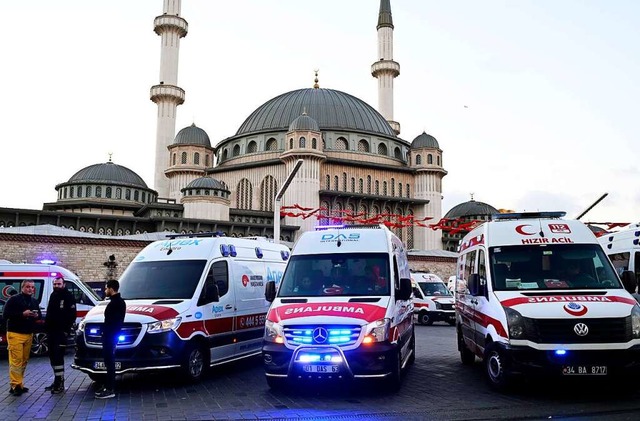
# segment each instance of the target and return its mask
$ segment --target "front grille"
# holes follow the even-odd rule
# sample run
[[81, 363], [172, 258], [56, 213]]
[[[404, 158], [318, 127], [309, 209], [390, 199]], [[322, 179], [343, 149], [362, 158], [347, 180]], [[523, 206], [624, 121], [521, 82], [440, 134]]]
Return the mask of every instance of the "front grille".
[[443, 310], [454, 310], [454, 304], [440, 304], [440, 309]]
[[[524, 318], [526, 339], [536, 343], [559, 343], [563, 344], [582, 343], [622, 343], [630, 341], [632, 337], [631, 317], [619, 318], [581, 319], [565, 320], [567, 319], [538, 319]], [[574, 332], [574, 327], [579, 323], [584, 323], [588, 328], [588, 332], [585, 336], [580, 336]]]
[[288, 344], [295, 345], [331, 345], [346, 346], [355, 344], [360, 336], [361, 327], [353, 325], [344, 326], [322, 325], [307, 325], [303, 326], [292, 326], [283, 328], [285, 338]]
[[[124, 323], [120, 331], [117, 344], [120, 346], [130, 345], [134, 343], [140, 334], [143, 326], [139, 323]], [[92, 345], [102, 345], [102, 331], [103, 323], [86, 323], [84, 334], [86, 343]]]

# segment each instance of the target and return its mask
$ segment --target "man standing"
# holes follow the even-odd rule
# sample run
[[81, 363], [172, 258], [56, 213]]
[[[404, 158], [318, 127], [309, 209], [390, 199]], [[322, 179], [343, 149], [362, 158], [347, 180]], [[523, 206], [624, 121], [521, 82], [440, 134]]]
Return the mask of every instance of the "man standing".
[[126, 310], [126, 305], [119, 292], [119, 282], [116, 280], [110, 280], [106, 283], [105, 292], [105, 296], [109, 299], [109, 303], [106, 308], [104, 313], [105, 319], [102, 330], [102, 344], [104, 361], [107, 372], [107, 377], [106, 382], [103, 388], [95, 393], [95, 397], [99, 399], [106, 399], [115, 397], [115, 351], [119, 333], [124, 321]]
[[21, 293], [13, 296], [8, 300], [4, 308], [4, 317], [7, 322], [7, 336], [10, 372], [10, 395], [19, 396], [29, 391], [24, 385], [24, 375], [30, 354], [33, 336], [36, 321], [42, 317], [37, 300], [32, 297], [35, 291], [35, 283], [31, 280], [23, 280], [21, 286]]
[[64, 356], [67, 337], [76, 319], [76, 303], [72, 293], [65, 288], [63, 276], [59, 275], [53, 282], [53, 291], [50, 296], [45, 319], [45, 327], [47, 334], [50, 361], [54, 374], [54, 380], [52, 384], [44, 389], [54, 394], [64, 392]]

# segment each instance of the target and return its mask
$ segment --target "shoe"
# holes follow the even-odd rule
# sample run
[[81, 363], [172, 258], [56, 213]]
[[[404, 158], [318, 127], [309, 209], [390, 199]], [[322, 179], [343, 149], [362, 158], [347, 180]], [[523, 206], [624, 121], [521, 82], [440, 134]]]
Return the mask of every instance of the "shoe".
[[12, 395], [14, 395], [14, 388], [10, 387], [9, 393]]
[[14, 396], [21, 396], [23, 392], [22, 388], [20, 386], [16, 386], [10, 390], [10, 393]]
[[29, 388], [25, 387], [20, 387], [21, 391], [21, 395], [22, 393], [26, 393], [29, 392]]
[[57, 394], [62, 393], [65, 391], [64, 380], [57, 385], [54, 386], [51, 390], [51, 394]]
[[56, 386], [55, 380], [52, 384], [46, 387], [45, 386], [45, 391], [49, 391], [53, 390]]
[[95, 398], [100, 399], [107, 399], [115, 397], [115, 394], [113, 390], [104, 389], [100, 391], [95, 393]]

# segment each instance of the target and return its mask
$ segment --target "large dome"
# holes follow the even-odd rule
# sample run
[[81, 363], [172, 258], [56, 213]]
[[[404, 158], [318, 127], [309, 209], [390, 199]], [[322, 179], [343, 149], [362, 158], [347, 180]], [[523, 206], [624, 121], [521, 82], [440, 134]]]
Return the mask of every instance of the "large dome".
[[184, 128], [179, 131], [174, 140], [173, 144], [179, 144], [202, 145], [207, 147], [211, 147], [210, 139], [206, 132], [202, 129], [198, 127], [193, 123], [192, 125]]
[[98, 183], [102, 184], [109, 183], [129, 186], [134, 187], [148, 188], [144, 180], [133, 171], [123, 166], [115, 164], [111, 161], [104, 163], [91, 165], [82, 169], [73, 175], [68, 181], [68, 183], [78, 184], [79, 183]]
[[473, 200], [471, 200], [457, 205], [447, 212], [444, 218], [449, 219], [453, 219], [470, 216], [494, 215], [500, 213], [497, 209], [492, 206], [485, 203]]
[[293, 120], [305, 112], [318, 123], [321, 130], [337, 129], [341, 130], [348, 129], [396, 137], [395, 133], [383, 116], [372, 107], [363, 101], [353, 96], [343, 92], [330, 89], [308, 88], [293, 91], [280, 95], [268, 101], [256, 109], [244, 122], [237, 131], [236, 136], [259, 132], [279, 130], [286, 131]]

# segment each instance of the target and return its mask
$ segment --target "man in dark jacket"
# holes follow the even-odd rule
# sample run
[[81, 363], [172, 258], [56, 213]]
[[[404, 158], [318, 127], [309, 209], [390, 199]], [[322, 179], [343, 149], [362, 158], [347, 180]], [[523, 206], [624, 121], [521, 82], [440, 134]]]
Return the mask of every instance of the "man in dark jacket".
[[95, 393], [95, 397], [99, 399], [106, 399], [115, 397], [115, 351], [118, 340], [119, 332], [123, 325], [126, 311], [126, 305], [119, 292], [119, 282], [116, 280], [111, 280], [106, 283], [105, 292], [105, 296], [110, 300], [104, 312], [105, 320], [102, 329], [102, 344], [104, 361], [107, 372], [107, 377], [106, 382], [103, 388]]
[[50, 361], [54, 374], [54, 380], [52, 384], [44, 389], [54, 394], [64, 392], [64, 356], [67, 337], [76, 319], [76, 303], [72, 293], [65, 288], [64, 279], [60, 274], [53, 282], [53, 290], [50, 296], [45, 319], [45, 329], [47, 333], [47, 337]]
[[42, 315], [37, 300], [31, 296], [35, 293], [35, 285], [33, 280], [24, 280], [21, 285], [21, 293], [13, 296], [8, 300], [4, 308], [4, 317], [7, 323], [7, 337], [9, 358], [10, 374], [10, 394], [18, 396], [29, 391], [24, 385], [24, 375], [29, 358], [36, 321], [41, 319]]

